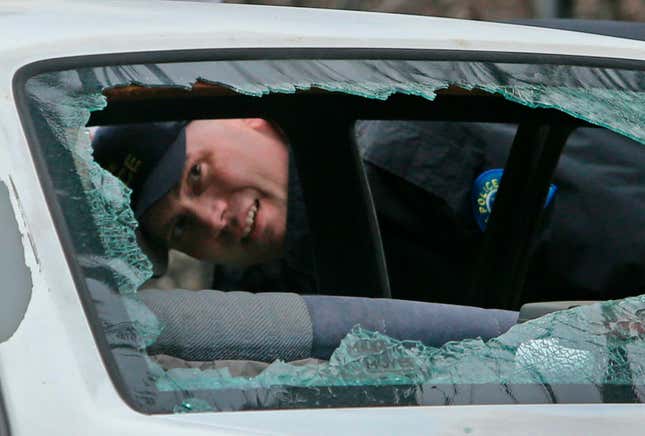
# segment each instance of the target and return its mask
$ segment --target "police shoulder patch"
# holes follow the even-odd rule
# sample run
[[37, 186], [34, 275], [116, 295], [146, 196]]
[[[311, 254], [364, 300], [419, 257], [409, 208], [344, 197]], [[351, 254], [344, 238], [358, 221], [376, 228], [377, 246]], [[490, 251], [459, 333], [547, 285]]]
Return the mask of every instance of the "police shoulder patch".
[[491, 212], [492, 208], [497, 192], [503, 173], [503, 169], [492, 169], [484, 172], [477, 177], [474, 182], [472, 192], [473, 211], [475, 219], [480, 229], [484, 231]]
[[[484, 231], [491, 213], [496, 196], [503, 174], [503, 169], [491, 169], [484, 172], [477, 177], [473, 183], [472, 194], [473, 214], [479, 228]], [[558, 188], [553, 184], [551, 184], [545, 202], [545, 208], [550, 204]]]

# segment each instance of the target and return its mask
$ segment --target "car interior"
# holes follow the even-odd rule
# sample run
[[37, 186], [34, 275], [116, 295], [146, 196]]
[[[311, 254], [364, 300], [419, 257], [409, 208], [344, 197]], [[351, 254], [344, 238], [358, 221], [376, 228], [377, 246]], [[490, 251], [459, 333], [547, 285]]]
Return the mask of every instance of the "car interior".
[[[526, 301], [522, 296], [524, 281], [530, 258], [530, 244], [539, 223], [551, 178], [568, 135], [573, 129], [590, 124], [555, 110], [527, 108], [491, 94], [453, 87], [439, 92], [436, 100], [431, 104], [418, 96], [394, 95], [386, 102], [316, 90], [289, 95], [273, 94], [259, 99], [236, 94], [221, 86], [198, 83], [189, 91], [166, 88], [123, 87], [106, 90], [108, 105], [103, 111], [93, 112], [88, 125], [99, 125], [179, 119], [262, 117], [274, 121], [288, 138], [298, 168], [315, 250], [316, 289], [304, 290], [308, 293], [323, 294], [332, 290], [334, 295], [362, 297], [401, 298], [517, 310]], [[518, 126], [505, 170], [505, 179], [512, 181], [501, 185], [477, 258], [476, 267], [469, 278], [470, 286], [459, 295], [432, 295], [432, 281], [419, 270], [410, 286], [416, 293], [392, 289], [376, 213], [365, 168], [351, 134], [356, 120], [375, 120], [379, 119], [510, 123]], [[351, 220], [344, 214], [333, 213], [337, 210], [351, 210]]]

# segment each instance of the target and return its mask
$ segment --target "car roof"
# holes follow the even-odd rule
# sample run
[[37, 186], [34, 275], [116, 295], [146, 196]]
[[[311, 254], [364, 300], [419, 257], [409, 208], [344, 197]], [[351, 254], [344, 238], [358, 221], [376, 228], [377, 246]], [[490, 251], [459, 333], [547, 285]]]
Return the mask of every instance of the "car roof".
[[42, 59], [93, 54], [202, 48], [287, 47], [435, 49], [557, 54], [645, 60], [645, 42], [557, 30], [498, 23], [405, 15], [301, 8], [144, 0], [107, 0], [99, 2], [76, 0], [9, 0], [0, 3], [0, 26], [3, 30], [3, 37], [0, 41], [0, 64], [10, 62], [23, 64]]
[[562, 19], [528, 19], [526, 20], [506, 20], [505, 23], [525, 25], [539, 27], [574, 31], [621, 38], [645, 41], [645, 23], [603, 20]]

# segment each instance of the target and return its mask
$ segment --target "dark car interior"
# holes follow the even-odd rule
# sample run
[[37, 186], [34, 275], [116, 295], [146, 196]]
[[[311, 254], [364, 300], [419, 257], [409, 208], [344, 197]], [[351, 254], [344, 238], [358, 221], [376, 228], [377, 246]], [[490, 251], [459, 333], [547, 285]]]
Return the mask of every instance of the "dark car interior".
[[[531, 253], [531, 242], [539, 224], [550, 181], [569, 132], [588, 123], [552, 109], [531, 109], [481, 91], [468, 91], [454, 87], [440, 92], [433, 103], [415, 96], [395, 95], [386, 102], [316, 90], [290, 95], [271, 94], [260, 99], [236, 94], [220, 86], [198, 83], [189, 91], [166, 88], [123, 87], [105, 91], [109, 102], [105, 110], [93, 113], [89, 125], [98, 125], [159, 120], [213, 118], [263, 117], [275, 121], [289, 139], [299, 172], [314, 243], [314, 257], [317, 289], [306, 291], [323, 294], [330, 289], [336, 295], [411, 299], [517, 310], [524, 301], [522, 295], [525, 277]], [[413, 274], [416, 289], [427, 289], [425, 295], [397, 293], [391, 285], [376, 214], [363, 164], [350, 134], [355, 121], [363, 119], [423, 120], [510, 123], [519, 125], [505, 170], [505, 183], [501, 185], [477, 258], [468, 289], [458, 295], [432, 295], [432, 284], [420, 266]], [[338, 209], [351, 211], [351, 218], [333, 212]]]

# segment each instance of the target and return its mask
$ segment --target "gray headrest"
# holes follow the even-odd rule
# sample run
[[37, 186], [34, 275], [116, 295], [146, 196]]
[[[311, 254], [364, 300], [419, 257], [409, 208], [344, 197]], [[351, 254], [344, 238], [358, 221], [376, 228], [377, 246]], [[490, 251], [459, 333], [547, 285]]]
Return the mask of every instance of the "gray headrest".
[[159, 339], [147, 350], [151, 354], [162, 353], [193, 361], [226, 360], [251, 360], [271, 362], [278, 358], [287, 361], [310, 357], [313, 339], [312, 324], [307, 307], [301, 295], [286, 293], [270, 293], [226, 292], [210, 290], [198, 291], [176, 290], [169, 291], [155, 290], [144, 290], [139, 293], [146, 304], [165, 325]]

